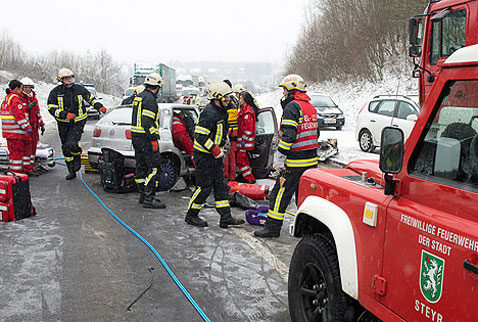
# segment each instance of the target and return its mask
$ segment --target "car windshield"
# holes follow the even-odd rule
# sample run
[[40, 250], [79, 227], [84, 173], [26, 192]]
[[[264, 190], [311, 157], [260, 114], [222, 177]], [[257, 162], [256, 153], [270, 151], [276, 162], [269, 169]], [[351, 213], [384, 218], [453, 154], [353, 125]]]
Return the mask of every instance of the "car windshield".
[[310, 95], [311, 99], [311, 104], [315, 107], [318, 112], [337, 113], [339, 114], [343, 112], [338, 108], [334, 102], [329, 96], [325, 95], [312, 95], [314, 94]]
[[133, 95], [134, 91], [134, 88], [130, 88], [126, 90], [124, 94], [124, 96], [128, 97]]
[[132, 108], [118, 108], [113, 110], [109, 113], [104, 116], [98, 123], [107, 123], [117, 125], [131, 125], [132, 112]]
[[182, 91], [182, 95], [184, 96], [199, 95], [199, 89], [183, 89]]
[[96, 89], [95, 88], [90, 86], [86, 86], [86, 88], [92, 95], [96, 97], [97, 95]]

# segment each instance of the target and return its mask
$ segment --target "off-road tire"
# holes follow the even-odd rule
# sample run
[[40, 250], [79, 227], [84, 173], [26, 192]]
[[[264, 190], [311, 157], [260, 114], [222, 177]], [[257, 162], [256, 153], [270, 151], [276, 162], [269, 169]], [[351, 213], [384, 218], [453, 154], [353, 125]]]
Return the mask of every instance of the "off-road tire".
[[371, 134], [369, 130], [365, 129], [362, 129], [359, 135], [359, 145], [362, 151], [367, 152], [372, 152], [375, 150], [375, 146], [373, 144], [373, 139]]
[[342, 322], [347, 308], [348, 303], [347, 298], [341, 287], [340, 271], [334, 243], [326, 236], [319, 234], [315, 234], [303, 238], [296, 247], [292, 256], [289, 274], [288, 287], [289, 310], [292, 322], [319, 322], [323, 321], [332, 322]]

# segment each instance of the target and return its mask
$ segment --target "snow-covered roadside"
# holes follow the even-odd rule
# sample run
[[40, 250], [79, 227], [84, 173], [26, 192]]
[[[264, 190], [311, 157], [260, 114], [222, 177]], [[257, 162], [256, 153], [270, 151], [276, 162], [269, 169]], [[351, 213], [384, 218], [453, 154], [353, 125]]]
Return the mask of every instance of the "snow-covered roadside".
[[[357, 159], [379, 159], [378, 152], [372, 153], [368, 153], [361, 151], [355, 133], [356, 120], [359, 112], [366, 102], [375, 96], [381, 94], [390, 94], [416, 95], [418, 92], [418, 80], [403, 76], [401, 78], [395, 77], [388, 77], [382, 81], [377, 83], [363, 82], [362, 83], [352, 82], [346, 84], [335, 82], [327, 82], [319, 84], [312, 84], [308, 86], [308, 92], [315, 92], [330, 95], [345, 115], [345, 125], [342, 131], [322, 129], [320, 139], [325, 140], [329, 138], [334, 138], [338, 139], [339, 154], [331, 158], [333, 160], [339, 163], [344, 164]], [[280, 104], [280, 100], [283, 94], [282, 88], [270, 93], [261, 94], [256, 97], [260, 107], [273, 107], [275, 111], [279, 122], [282, 114], [282, 108]]]

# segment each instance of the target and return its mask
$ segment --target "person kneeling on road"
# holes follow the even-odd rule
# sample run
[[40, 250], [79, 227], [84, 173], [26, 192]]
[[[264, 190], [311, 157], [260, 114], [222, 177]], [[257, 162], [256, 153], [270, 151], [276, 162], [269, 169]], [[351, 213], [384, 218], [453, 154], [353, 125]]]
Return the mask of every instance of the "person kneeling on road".
[[202, 206], [212, 189], [214, 189], [215, 205], [217, 211], [221, 217], [219, 224], [221, 228], [227, 228], [231, 226], [244, 224], [244, 220], [234, 218], [231, 214], [231, 210], [228, 199], [229, 195], [229, 189], [224, 177], [224, 154], [223, 149], [226, 142], [227, 134], [227, 123], [228, 115], [226, 109], [230, 100], [229, 95], [232, 91], [229, 85], [223, 82], [217, 82], [210, 85], [208, 89], [208, 98], [210, 102], [201, 113], [197, 124], [195, 128], [195, 137], [193, 149], [193, 154], [196, 165], [195, 175], [197, 188], [190, 199], [187, 214], [185, 218], [185, 222], [191, 225], [201, 227], [207, 227], [207, 222], [197, 216]]
[[165, 208], [165, 206], [160, 200], [155, 198], [155, 190], [160, 173], [159, 130], [160, 111], [156, 100], [158, 92], [163, 85], [163, 81], [159, 73], [153, 72], [146, 77], [144, 84], [145, 90], [138, 94], [133, 100], [132, 123], [131, 129], [133, 146], [135, 151], [135, 159], [136, 163], [135, 180], [140, 193], [139, 202], [145, 208], [152, 208], [154, 209]]

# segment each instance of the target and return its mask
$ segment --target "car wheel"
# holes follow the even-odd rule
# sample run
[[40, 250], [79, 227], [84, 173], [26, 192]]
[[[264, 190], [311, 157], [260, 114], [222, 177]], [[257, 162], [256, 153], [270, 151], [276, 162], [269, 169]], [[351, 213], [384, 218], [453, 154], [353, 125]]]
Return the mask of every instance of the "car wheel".
[[288, 288], [289, 308], [292, 322], [298, 322], [343, 321], [345, 313], [347, 309], [347, 298], [341, 287], [340, 273], [339, 269], [338, 260], [333, 242], [328, 238], [320, 234], [316, 234], [302, 239], [296, 247], [292, 257], [289, 273]]
[[339, 131], [342, 130], [342, 126], [337, 126], [336, 129], [337, 130]]
[[160, 164], [160, 173], [158, 179], [158, 190], [169, 190], [173, 187], [177, 180], [178, 175], [173, 163], [168, 158], [168, 160]]
[[375, 148], [375, 146], [373, 146], [373, 141], [371, 133], [366, 129], [365, 129], [361, 131], [359, 137], [359, 145], [362, 151], [367, 152], [373, 152]]

